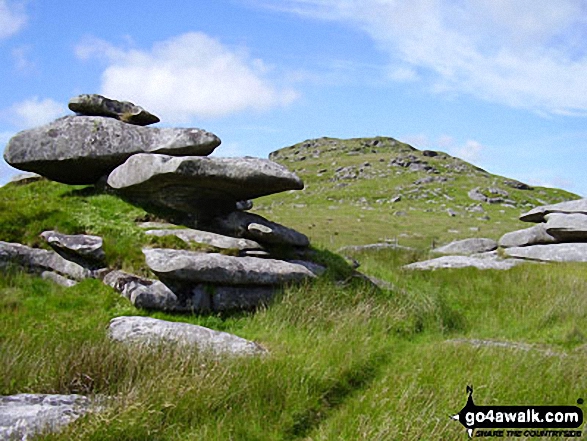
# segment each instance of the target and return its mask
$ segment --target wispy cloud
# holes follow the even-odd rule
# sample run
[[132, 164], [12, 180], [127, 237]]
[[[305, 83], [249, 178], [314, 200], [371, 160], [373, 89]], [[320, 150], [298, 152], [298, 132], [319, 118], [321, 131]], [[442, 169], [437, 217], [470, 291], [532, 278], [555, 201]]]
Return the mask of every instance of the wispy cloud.
[[390, 66], [390, 79], [397, 81], [420, 80], [436, 93], [454, 92], [472, 95], [478, 98], [515, 107], [553, 114], [587, 115], [587, 43], [587, 4], [582, 0], [471, 0], [466, 2], [438, 0], [287, 0], [279, 3], [255, 0], [266, 7], [317, 19], [344, 22], [367, 33], [381, 51], [387, 55]]
[[18, 129], [25, 129], [48, 123], [58, 117], [62, 116], [68, 112], [65, 106], [51, 99], [41, 99], [37, 97], [32, 98], [13, 104], [5, 113], [7, 119]]
[[195, 117], [219, 117], [243, 111], [262, 111], [289, 104], [298, 97], [296, 91], [289, 87], [281, 87], [271, 77], [271, 69], [261, 60], [250, 57], [246, 50], [229, 48], [217, 40], [203, 33], [191, 32], [156, 43], [150, 50], [129, 49], [117, 47], [105, 41], [94, 39], [84, 41], [76, 49], [77, 56], [82, 59], [101, 57], [106, 60], [107, 66], [102, 75], [101, 93], [112, 98], [130, 100], [156, 113], [166, 122], [184, 123]]
[[21, 3], [13, 2], [9, 2], [6, 0], [0, 0], [0, 39], [7, 38], [19, 32], [24, 26], [26, 24], [27, 18]]

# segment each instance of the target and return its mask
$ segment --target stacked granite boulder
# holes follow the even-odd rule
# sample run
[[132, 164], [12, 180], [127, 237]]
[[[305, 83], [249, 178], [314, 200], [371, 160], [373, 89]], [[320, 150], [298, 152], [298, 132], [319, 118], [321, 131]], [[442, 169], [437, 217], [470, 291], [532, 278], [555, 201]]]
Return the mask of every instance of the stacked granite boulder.
[[[94, 184], [173, 222], [167, 227], [149, 229], [146, 234], [156, 236], [173, 235], [186, 242], [203, 244], [214, 249], [214, 253], [169, 249], [144, 249], [146, 264], [160, 280], [148, 279], [122, 272], [100, 269], [103, 257], [95, 246], [101, 238], [85, 236], [90, 243], [78, 247], [74, 255], [57, 244], [75, 241], [56, 232], [42, 233], [61, 257], [89, 270], [89, 276], [104, 278], [104, 282], [118, 290], [139, 307], [172, 311], [214, 312], [253, 308], [269, 300], [280, 285], [312, 279], [325, 269], [318, 265], [298, 259], [308, 254], [309, 239], [301, 233], [246, 211], [252, 207], [251, 199], [285, 191], [303, 189], [304, 183], [286, 168], [269, 160], [248, 157], [242, 158], [208, 157], [222, 142], [216, 135], [196, 128], [155, 128], [146, 126], [160, 119], [133, 103], [111, 100], [98, 95], [81, 95], [70, 100], [69, 108], [78, 114], [60, 118], [44, 126], [20, 132], [10, 140], [4, 153], [5, 160], [12, 166], [65, 184]], [[190, 227], [178, 229], [173, 223]]]
[[575, 262], [587, 262], [587, 199], [581, 199], [537, 207], [519, 217], [521, 221], [537, 223], [532, 227], [508, 233], [501, 237], [499, 243], [507, 256], [536, 261]]

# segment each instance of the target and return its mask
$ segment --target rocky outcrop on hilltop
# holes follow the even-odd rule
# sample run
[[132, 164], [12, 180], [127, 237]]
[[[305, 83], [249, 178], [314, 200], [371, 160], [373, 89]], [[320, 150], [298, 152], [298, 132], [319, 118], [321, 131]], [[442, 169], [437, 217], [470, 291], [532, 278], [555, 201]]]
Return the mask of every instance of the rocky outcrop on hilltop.
[[303, 189], [304, 185], [300, 178], [280, 164], [265, 159], [208, 157], [221, 142], [216, 135], [197, 128], [167, 128], [145, 127], [159, 120], [153, 114], [129, 102], [120, 102], [97, 95], [81, 95], [70, 100], [69, 107], [78, 114], [61, 118], [44, 126], [20, 132], [10, 140], [4, 153], [5, 160], [14, 167], [37, 173], [45, 178], [69, 184], [90, 184], [191, 228], [153, 228], [145, 233], [152, 236], [175, 236], [190, 245], [198, 244], [207, 251], [192, 251], [160, 248], [143, 250], [146, 268], [160, 279], [150, 279], [116, 271], [108, 275], [107, 260], [100, 237], [87, 235], [65, 235], [55, 231], [38, 232], [55, 251], [35, 249], [16, 244], [0, 243], [0, 263], [18, 265], [67, 285], [88, 277], [101, 278], [138, 307], [169, 311], [203, 313], [250, 309], [265, 303], [285, 284], [298, 283], [314, 278], [325, 269], [314, 263], [304, 261], [310, 241], [304, 234], [246, 211], [251, 208], [253, 199], [278, 192]]

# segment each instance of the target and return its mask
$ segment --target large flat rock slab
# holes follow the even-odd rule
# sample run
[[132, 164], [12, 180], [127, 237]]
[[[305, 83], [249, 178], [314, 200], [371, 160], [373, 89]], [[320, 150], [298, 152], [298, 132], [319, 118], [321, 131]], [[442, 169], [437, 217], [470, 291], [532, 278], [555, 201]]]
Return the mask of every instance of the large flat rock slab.
[[487, 252], [497, 249], [498, 245], [496, 241], [488, 238], [471, 238], [451, 242], [451, 243], [431, 250], [435, 253], [447, 255], [471, 255], [471, 254]]
[[583, 214], [587, 214], [587, 199], [579, 199], [577, 200], [567, 201], [555, 204], [542, 206], [537, 207], [520, 216], [520, 220], [530, 222], [545, 222], [545, 215], [552, 213], [562, 213], [571, 214], [576, 213]]
[[561, 243], [555, 244], [536, 245], [524, 247], [505, 248], [505, 253], [509, 256], [522, 259], [550, 262], [587, 262], [587, 243]]
[[162, 153], [168, 155], [209, 155], [220, 143], [220, 139], [211, 133], [196, 128], [161, 128], [143, 127], [124, 123], [112, 118], [93, 116], [66, 116], [46, 125], [20, 132], [9, 141], [4, 153], [4, 160], [15, 168], [36, 173], [56, 181], [68, 184], [93, 184], [136, 153]]
[[130, 317], [118, 317], [111, 320], [109, 328], [110, 337], [115, 340], [124, 342], [148, 344], [161, 344], [170, 343], [195, 348], [201, 351], [210, 352], [216, 355], [247, 356], [264, 354], [268, 352], [258, 344], [229, 333], [217, 331], [197, 325], [177, 322], [172, 322], [146, 317], [128, 316]]
[[56, 432], [85, 414], [91, 411], [100, 409], [88, 398], [81, 395], [20, 394], [8, 396], [0, 396], [0, 440], [27, 440], [44, 431]]
[[126, 123], [144, 126], [160, 122], [159, 118], [141, 107], [127, 101], [120, 101], [107, 98], [97, 94], [83, 94], [70, 99], [68, 105], [69, 109], [81, 115], [92, 116], [102, 116], [114, 118], [122, 121]]
[[494, 253], [487, 253], [487, 255], [467, 256], [456, 255], [448, 256], [444, 256], [421, 262], [417, 262], [404, 266], [405, 269], [414, 270], [429, 270], [472, 267], [483, 270], [507, 270], [523, 262], [522, 260], [516, 259], [501, 259]]
[[56, 231], [51, 230], [44, 232], [40, 235], [54, 250], [65, 258], [69, 260], [75, 261], [83, 265], [85, 263], [103, 266], [105, 255], [103, 248], [103, 240], [100, 236], [82, 234], [74, 235], [68, 235], [60, 233]]
[[574, 214], [555, 213], [551, 213], [544, 216], [546, 221], [545, 228], [546, 232], [561, 242], [578, 242], [587, 241], [587, 214], [573, 213]]
[[47, 271], [52, 272], [56, 272], [75, 280], [81, 280], [94, 276], [92, 271], [74, 262], [65, 259], [55, 252], [42, 249], [32, 248], [21, 244], [5, 242], [0, 241], [0, 269], [9, 265], [19, 266], [30, 272], [40, 274]]
[[163, 281], [172, 280], [194, 283], [213, 283], [231, 285], [277, 285], [298, 282], [316, 277], [313, 273], [303, 265], [280, 260], [251, 257], [240, 257], [228, 256], [216, 253], [201, 253], [182, 250], [164, 249], [143, 249], [146, 259], [147, 266]]
[[145, 231], [145, 234], [158, 237], [173, 236], [177, 237], [187, 243], [196, 243], [213, 246], [213, 247], [223, 249], [248, 250], [262, 250], [261, 245], [254, 241], [248, 239], [231, 237], [210, 232], [186, 228], [181, 229], [157, 229]]
[[303, 189], [303, 183], [300, 178], [283, 166], [268, 160], [257, 158], [227, 158], [188, 156], [178, 157], [156, 154], [138, 154], [129, 158], [126, 162], [115, 169], [108, 177], [108, 185], [124, 195], [155, 203], [176, 210], [184, 212], [212, 211], [225, 212], [236, 210], [237, 202], [281, 192], [288, 190]]
[[556, 243], [557, 239], [548, 233], [543, 222], [529, 228], [513, 231], [505, 234], [498, 240], [499, 247], [506, 248], [528, 246], [542, 244]]

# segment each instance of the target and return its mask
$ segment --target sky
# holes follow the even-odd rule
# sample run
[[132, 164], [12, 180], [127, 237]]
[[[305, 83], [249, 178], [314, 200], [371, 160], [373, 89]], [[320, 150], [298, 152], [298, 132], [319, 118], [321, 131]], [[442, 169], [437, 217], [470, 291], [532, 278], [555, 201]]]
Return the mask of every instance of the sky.
[[[587, 197], [587, 178], [584, 169], [587, 146], [587, 0], [311, 0], [189, 0], [159, 1], [0, 0], [0, 148], [16, 133], [70, 113], [66, 102], [80, 93], [98, 93], [115, 99], [132, 101], [162, 118], [158, 126], [198, 127], [213, 132], [223, 140], [215, 155], [267, 157], [270, 152], [308, 139], [326, 136], [340, 138], [390, 136], [418, 148], [445, 151], [494, 173], [535, 185], [555, 186]], [[0, 160], [0, 185], [19, 172]]]

